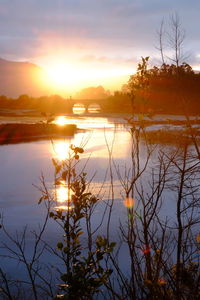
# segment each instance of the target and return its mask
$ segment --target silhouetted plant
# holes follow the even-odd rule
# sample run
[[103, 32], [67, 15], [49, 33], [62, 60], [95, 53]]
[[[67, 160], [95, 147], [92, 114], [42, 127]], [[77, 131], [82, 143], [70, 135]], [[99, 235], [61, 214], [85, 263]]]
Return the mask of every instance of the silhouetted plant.
[[84, 218], [88, 222], [90, 217], [89, 213], [97, 203], [99, 199], [87, 191], [86, 173], [84, 171], [77, 175], [76, 166], [79, 160], [79, 156], [84, 152], [83, 148], [75, 147], [71, 145], [68, 158], [61, 162], [57, 161], [53, 158], [53, 162], [55, 169], [55, 185], [58, 186], [63, 183], [67, 185], [68, 191], [67, 204], [66, 209], [60, 208], [59, 207], [52, 210], [49, 215], [50, 217], [59, 223], [63, 230], [63, 239], [57, 243], [57, 251], [59, 252], [66, 269], [65, 271], [60, 277], [63, 283], [59, 284], [61, 292], [56, 297], [56, 299], [93, 299], [93, 295], [100, 292], [100, 287], [106, 283], [112, 272], [110, 268], [105, 267], [105, 260], [113, 250], [115, 243], [110, 243], [104, 236], [96, 236], [95, 244], [91, 242], [91, 232], [88, 232], [88, 250], [84, 248], [81, 236], [84, 234], [81, 222]]

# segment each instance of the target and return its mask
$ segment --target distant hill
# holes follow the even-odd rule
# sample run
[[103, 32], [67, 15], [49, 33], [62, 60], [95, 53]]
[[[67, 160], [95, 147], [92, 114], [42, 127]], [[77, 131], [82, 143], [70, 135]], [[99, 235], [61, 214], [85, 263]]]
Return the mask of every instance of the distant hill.
[[38, 66], [28, 62], [18, 62], [10, 61], [0, 58], [0, 95], [4, 95], [8, 97], [13, 97], [13, 98], [17, 97], [22, 94], [27, 94], [30, 96], [38, 97], [44, 95], [48, 94], [47, 86], [46, 88], [42, 83], [42, 76], [44, 76], [42, 68], [38, 67]]

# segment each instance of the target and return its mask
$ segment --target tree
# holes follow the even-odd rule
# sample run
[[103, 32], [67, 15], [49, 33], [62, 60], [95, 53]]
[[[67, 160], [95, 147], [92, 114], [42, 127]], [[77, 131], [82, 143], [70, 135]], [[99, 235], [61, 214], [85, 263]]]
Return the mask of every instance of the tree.
[[110, 92], [105, 90], [102, 86], [98, 86], [96, 87], [91, 87], [85, 88], [80, 91], [77, 93], [76, 97], [80, 99], [102, 99], [107, 98], [110, 94]]
[[170, 16], [169, 25], [169, 26], [167, 30], [164, 22], [164, 18], [162, 21], [158, 33], [159, 46], [157, 48], [160, 52], [162, 63], [162, 64], [166, 64], [168, 62], [174, 63], [177, 67], [181, 65], [186, 60], [187, 56], [183, 49], [184, 42], [185, 38], [185, 31], [182, 27], [182, 25], [179, 17], [177, 13], [175, 13]]
[[144, 107], [146, 104], [148, 99], [149, 93], [149, 73], [148, 66], [149, 56], [147, 57], [141, 57], [141, 61], [138, 65], [136, 74], [130, 76], [127, 86], [128, 93], [132, 104], [132, 112], [134, 113], [136, 107], [134, 106], [137, 105], [137, 109], [139, 108], [140, 111], [144, 112]]

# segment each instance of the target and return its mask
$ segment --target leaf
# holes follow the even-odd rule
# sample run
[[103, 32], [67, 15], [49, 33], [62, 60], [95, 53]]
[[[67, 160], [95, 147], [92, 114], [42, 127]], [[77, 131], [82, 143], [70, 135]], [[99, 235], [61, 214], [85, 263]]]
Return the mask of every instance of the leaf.
[[79, 147], [78, 146], [77, 150], [79, 153], [83, 153], [84, 151], [84, 149]]
[[57, 175], [61, 169], [61, 167], [62, 166], [58, 165], [55, 167], [56, 173]]
[[116, 246], [116, 242], [111, 242], [110, 245], [111, 248], [114, 248]]
[[64, 253], [68, 253], [69, 251], [69, 247], [66, 247], [63, 249]]
[[62, 242], [59, 242], [57, 243], [57, 247], [60, 251], [63, 247], [63, 243]]
[[66, 180], [66, 177], [68, 173], [67, 169], [66, 171], [62, 172], [62, 175], [61, 176], [63, 180]]
[[77, 234], [77, 238], [78, 237], [84, 233], [85, 232], [80, 231], [82, 232], [78, 232]]
[[60, 178], [56, 178], [55, 183], [55, 185], [61, 185], [62, 183], [62, 178], [58, 177]]

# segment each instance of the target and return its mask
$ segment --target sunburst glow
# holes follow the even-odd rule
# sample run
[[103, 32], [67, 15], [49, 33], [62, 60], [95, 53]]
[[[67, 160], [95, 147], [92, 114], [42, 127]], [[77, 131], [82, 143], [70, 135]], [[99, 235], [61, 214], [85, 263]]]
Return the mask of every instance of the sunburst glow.
[[72, 74], [72, 70], [65, 64], [58, 63], [51, 66], [47, 69], [47, 73], [49, 81], [53, 83], [54, 85], [58, 87], [62, 87], [71, 82]]
[[86, 63], [81, 60], [77, 60], [66, 58], [65, 56], [57, 57], [53, 57], [49, 56], [47, 61], [42, 63], [44, 70], [45, 70], [43, 83], [49, 88], [49, 93], [57, 93], [61, 95], [69, 96], [75, 92], [79, 91], [79, 90], [88, 86], [92, 86], [103, 85], [104, 87], [108, 87], [112, 89], [120, 85], [129, 78], [130, 74], [132, 74], [133, 70], [129, 68], [119, 67], [116, 68], [116, 65], [94, 65], [90, 62]]
[[61, 58], [59, 59], [55, 59], [47, 64], [45, 67], [46, 73], [46, 82], [50, 87], [53, 90], [57, 91], [61, 93], [67, 91], [67, 92], [72, 91], [72, 92], [77, 91], [85, 86], [89, 85], [91, 82], [91, 78], [98, 77], [98, 70], [93, 70], [92, 74], [91, 71], [78, 64], [74, 62], [68, 62], [65, 58]]

